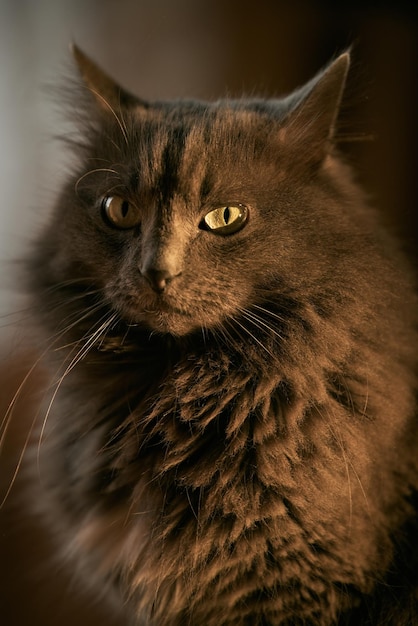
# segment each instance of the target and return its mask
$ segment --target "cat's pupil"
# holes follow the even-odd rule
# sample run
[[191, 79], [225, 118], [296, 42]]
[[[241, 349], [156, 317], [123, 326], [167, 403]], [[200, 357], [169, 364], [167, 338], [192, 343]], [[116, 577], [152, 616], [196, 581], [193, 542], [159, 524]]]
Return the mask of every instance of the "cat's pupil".
[[129, 203], [126, 201], [125, 200], [122, 204], [121, 209], [121, 214], [123, 218], [127, 218], [126, 217], [129, 211]]
[[225, 207], [224, 212], [224, 221], [227, 226], [229, 224], [230, 216], [230, 211], [229, 207]]

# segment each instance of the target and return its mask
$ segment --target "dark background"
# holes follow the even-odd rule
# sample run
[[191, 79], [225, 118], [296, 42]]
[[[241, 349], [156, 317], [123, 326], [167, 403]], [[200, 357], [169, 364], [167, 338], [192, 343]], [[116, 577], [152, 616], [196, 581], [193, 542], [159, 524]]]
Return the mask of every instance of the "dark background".
[[[2, 277], [0, 281], [0, 310], [9, 313], [17, 306], [10, 260], [23, 254], [34, 230], [41, 224], [64, 168], [58, 145], [48, 138], [60, 131], [60, 120], [40, 83], [60, 81], [69, 63], [67, 45], [72, 38], [125, 86], [146, 98], [190, 96], [209, 98], [246, 93], [272, 95], [288, 92], [311, 77], [319, 68], [348, 46], [353, 45], [353, 64], [347, 91], [347, 102], [341, 117], [341, 132], [353, 138], [340, 146], [355, 166], [357, 175], [390, 226], [398, 231], [413, 262], [417, 262], [417, 111], [417, 64], [418, 32], [413, 3], [396, 1], [368, 2], [241, 0], [93, 0], [66, 2], [0, 0], [0, 127], [3, 136], [0, 151], [0, 184], [4, 200], [0, 204]], [[78, 594], [66, 573], [49, 564], [50, 539], [24, 509], [23, 475], [19, 476], [0, 514], [0, 625], [5, 626], [68, 626], [72, 624], [114, 626], [119, 623], [100, 608]], [[21, 376], [34, 357], [26, 353], [19, 338], [24, 321], [19, 315], [3, 317], [3, 348], [0, 361], [0, 411], [4, 414]], [[6, 492], [19, 460], [36, 407], [36, 395], [18, 401], [0, 459], [0, 498]], [[29, 391], [38, 391], [42, 386], [42, 375], [32, 375]]]

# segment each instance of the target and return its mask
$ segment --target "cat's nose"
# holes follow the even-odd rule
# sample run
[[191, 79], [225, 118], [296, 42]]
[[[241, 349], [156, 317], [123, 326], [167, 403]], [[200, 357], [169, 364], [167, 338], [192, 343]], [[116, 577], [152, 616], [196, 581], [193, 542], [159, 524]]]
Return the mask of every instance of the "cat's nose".
[[144, 268], [141, 272], [155, 292], [160, 293], [164, 292], [168, 285], [175, 277], [175, 275], [172, 275], [170, 271], [162, 269], [156, 269], [152, 267]]

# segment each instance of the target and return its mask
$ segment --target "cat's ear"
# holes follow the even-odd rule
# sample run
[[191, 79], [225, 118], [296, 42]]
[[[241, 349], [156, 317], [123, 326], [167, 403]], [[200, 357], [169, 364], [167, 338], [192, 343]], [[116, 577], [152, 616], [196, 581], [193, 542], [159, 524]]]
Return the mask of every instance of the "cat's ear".
[[335, 128], [350, 62], [350, 56], [348, 52], [341, 55], [324, 70], [291, 97], [294, 103], [291, 111], [285, 120], [281, 133], [281, 139], [302, 151], [304, 158], [311, 163], [319, 163], [325, 158], [329, 151], [335, 134]]
[[117, 83], [99, 67], [75, 44], [71, 44], [71, 50], [85, 84], [91, 92], [100, 108], [106, 112], [110, 112], [124, 108], [131, 108], [141, 106], [146, 106], [146, 103], [139, 99]]

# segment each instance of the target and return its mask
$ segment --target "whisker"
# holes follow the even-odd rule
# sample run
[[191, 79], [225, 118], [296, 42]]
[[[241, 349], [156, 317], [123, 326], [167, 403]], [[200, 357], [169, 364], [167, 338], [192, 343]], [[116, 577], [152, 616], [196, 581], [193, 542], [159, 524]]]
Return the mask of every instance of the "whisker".
[[118, 316], [116, 312], [103, 322], [102, 321], [107, 315], [102, 317], [98, 322], [100, 325], [90, 336], [70, 362], [63, 373], [55, 384], [56, 386], [46, 410], [43, 420], [38, 441], [37, 456], [37, 462], [38, 472], [40, 475], [40, 457], [41, 447], [47, 423], [55, 400], [63, 382], [68, 375], [88, 353], [100, 335], [107, 330]]
[[[50, 339], [46, 347], [41, 353], [32, 365], [24, 377], [10, 402], [6, 412], [0, 423], [0, 452], [4, 445], [5, 439], [14, 413], [14, 409], [27, 383], [36, 369], [48, 353], [55, 351], [62, 350], [64, 346], [56, 347], [57, 342], [73, 328], [102, 308], [102, 304], [97, 304], [92, 306], [74, 321], [55, 333]], [[57, 388], [54, 393], [55, 397], [61, 384], [64, 379], [66, 374], [82, 359], [94, 343], [95, 339], [100, 335], [100, 332], [104, 332], [110, 327], [117, 317], [117, 313], [112, 313], [107, 322], [101, 322], [106, 317], [110, 315], [108, 311], [99, 321], [100, 326], [90, 337], [83, 347], [72, 360], [63, 376], [59, 379]], [[16, 480], [17, 476], [19, 472], [31, 437], [39, 415], [39, 410], [34, 417], [30, 427], [8, 488], [0, 504], [0, 508], [4, 505]], [[47, 419], [47, 415], [44, 419], [38, 446], [38, 467], [39, 465], [39, 451]], [[79, 345], [80, 341], [76, 341], [66, 345]], [[52, 405], [50, 402], [49, 412]]]
[[367, 415], [367, 411], [369, 400], [369, 381], [367, 375], [366, 378], [366, 389], [365, 400], [361, 414], [364, 417], [368, 416]]
[[4, 496], [0, 503], [0, 510], [3, 508], [11, 492], [16, 481], [18, 475], [22, 466], [23, 460], [25, 455], [37, 421], [39, 415], [39, 411], [37, 411], [33, 419], [31, 424], [20, 454], [15, 468], [7, 489]]
[[252, 304], [250, 308], [254, 308], [258, 309], [264, 313], [282, 322], [286, 322], [286, 318], [276, 313], [265, 307], [256, 304]]
[[[0, 427], [1, 436], [0, 439], [0, 452], [4, 444], [11, 421], [13, 417], [13, 412], [17, 402], [30, 378], [36, 369], [51, 349], [55, 342], [58, 341], [61, 335], [57, 335], [49, 344], [44, 351], [40, 354], [24, 377], [10, 402], [6, 412], [1, 422]], [[3, 507], [13, 487], [21, 467], [23, 460], [25, 454], [39, 415], [39, 409], [33, 419], [27, 435], [13, 474], [5, 494], [0, 504], [0, 509]]]
[[113, 115], [120, 129], [125, 141], [128, 146], [129, 142], [127, 131], [126, 124], [122, 119], [121, 120], [109, 102], [98, 92], [90, 87], [90, 90], [96, 97], [100, 99]]
[[[63, 322], [71, 322], [66, 325], [62, 330], [57, 331], [56, 336], [62, 337], [75, 327], [77, 326], [86, 319], [87, 319], [94, 313], [101, 310], [103, 306], [100, 302], [88, 308], [81, 317], [77, 316], [77, 312], [73, 312], [64, 319]], [[62, 349], [62, 346], [57, 347], [59, 348], [54, 348], [54, 352]]]
[[0, 328], [8, 328], [12, 326], [18, 326], [26, 320], [31, 319], [31, 311], [30, 307], [26, 307], [19, 310], [15, 310], [8, 313], [2, 314], [0, 317]]
[[276, 358], [268, 348], [243, 324], [236, 319], [232, 321], [237, 325], [257, 343], [263, 350], [269, 354], [269, 356], [276, 360]]
[[112, 195], [110, 194], [120, 189], [121, 189], [121, 184], [119, 183], [120, 184], [116, 184], [111, 187], [107, 188], [106, 191], [104, 195]]
[[34, 363], [24, 377], [22, 381], [19, 385], [11, 400], [5, 413], [0, 424], [0, 430], [1, 434], [0, 441], [0, 452], [4, 444], [4, 442], [8, 429], [13, 413], [13, 409], [23, 390], [26, 384], [32, 375], [36, 368], [51, 348], [50, 344], [41, 355], [36, 359]]
[[241, 313], [245, 317], [250, 321], [253, 322], [260, 327], [262, 326], [279, 338], [279, 339], [284, 340], [284, 337], [276, 330], [271, 326], [264, 321], [261, 317], [252, 312], [248, 309], [242, 309]]
[[46, 288], [45, 287], [45, 292], [53, 292], [67, 286], [78, 285], [81, 283], [85, 283], [86, 285], [90, 285], [89, 281], [93, 281], [95, 277], [90, 277], [82, 276], [84, 277], [73, 278], [60, 281]]
[[97, 309], [102, 308], [97, 305], [88, 310], [80, 319], [80, 317], [74, 322], [68, 325], [63, 329], [59, 331], [51, 337], [47, 346], [35, 362], [26, 375], [16, 391], [2, 420], [0, 423], [0, 431], [3, 431], [0, 440], [0, 451], [4, 442], [4, 438], [10, 422], [12, 410], [24, 387], [35, 369], [46, 355], [52, 350], [58, 350], [61, 348], [54, 348], [55, 343], [75, 326], [88, 317]]
[[227, 346], [231, 346], [235, 343], [234, 339], [232, 335], [227, 328], [225, 323], [218, 323], [215, 328], [213, 333], [216, 340], [222, 339]]
[[78, 178], [78, 179], [75, 184], [74, 188], [76, 195], [78, 192], [78, 187], [82, 180], [88, 176], [98, 172], [104, 172], [113, 173], [119, 176], [119, 172], [111, 168], [98, 168], [90, 170]]

